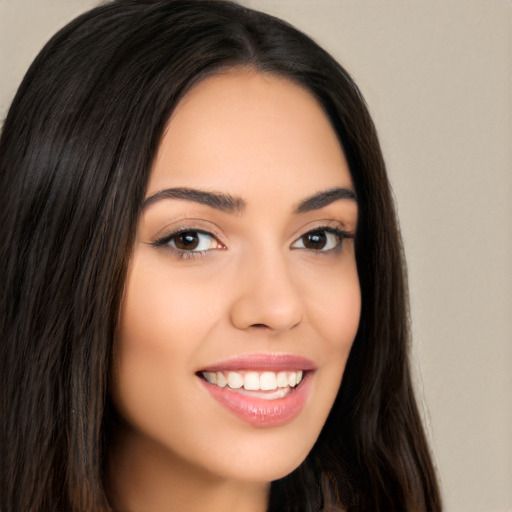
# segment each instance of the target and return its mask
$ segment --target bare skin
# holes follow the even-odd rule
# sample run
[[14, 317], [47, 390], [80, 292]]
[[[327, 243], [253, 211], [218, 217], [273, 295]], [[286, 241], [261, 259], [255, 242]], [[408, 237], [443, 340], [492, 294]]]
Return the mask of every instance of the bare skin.
[[[304, 460], [319, 435], [336, 396], [359, 321], [361, 299], [353, 243], [357, 222], [357, 204], [346, 159], [327, 117], [311, 94], [286, 79], [240, 68], [209, 78], [195, 86], [177, 107], [168, 124], [151, 175], [123, 297], [115, 354], [113, 401], [124, 423], [117, 437], [111, 460], [111, 485], [117, 509], [130, 512], [172, 512], [215, 511], [264, 512], [267, 506], [270, 482], [289, 474]], [[310, 362], [302, 384], [282, 389], [291, 394], [306, 390], [298, 411], [277, 425], [264, 419], [258, 425], [223, 406], [210, 391], [217, 385], [206, 382], [204, 369], [222, 367], [225, 361], [256, 356], [260, 358], [283, 358]], [[243, 366], [238, 373], [244, 378], [248, 372]]]

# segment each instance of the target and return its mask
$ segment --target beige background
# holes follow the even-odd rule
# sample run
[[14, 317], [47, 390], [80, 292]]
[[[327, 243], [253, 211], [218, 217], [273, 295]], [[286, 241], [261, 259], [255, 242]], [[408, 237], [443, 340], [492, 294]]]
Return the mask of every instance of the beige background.
[[[437, 461], [447, 512], [512, 512], [512, 155], [512, 2], [505, 0], [245, 0], [246, 4], [281, 16], [309, 33], [336, 56], [355, 77], [367, 99], [377, 124], [398, 204], [409, 268], [414, 342], [414, 359], [419, 393]], [[77, 14], [99, 3], [94, 0], [0, 0], [0, 118], [4, 119], [9, 103], [27, 66], [41, 46], [54, 31]]]

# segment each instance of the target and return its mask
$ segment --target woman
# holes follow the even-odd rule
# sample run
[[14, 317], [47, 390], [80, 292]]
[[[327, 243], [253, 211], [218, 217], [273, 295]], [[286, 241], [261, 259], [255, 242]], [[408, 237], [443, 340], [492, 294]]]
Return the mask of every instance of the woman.
[[8, 113], [1, 139], [2, 318], [3, 346], [3, 511], [216, 510], [328, 511], [441, 510], [436, 479], [412, 390], [408, 361], [407, 294], [399, 234], [384, 165], [373, 125], [356, 85], [333, 59], [304, 35], [272, 17], [225, 2], [125, 0], [104, 5], [81, 16], [55, 35], [31, 66]]

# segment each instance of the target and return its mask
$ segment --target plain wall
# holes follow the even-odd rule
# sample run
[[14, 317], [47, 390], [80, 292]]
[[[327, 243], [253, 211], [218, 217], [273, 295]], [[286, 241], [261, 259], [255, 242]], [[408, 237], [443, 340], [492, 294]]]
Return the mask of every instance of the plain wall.
[[[409, 270], [413, 330], [413, 360], [418, 390], [438, 467], [447, 512], [512, 512], [512, 167], [512, 2], [505, 0], [245, 0], [246, 5], [278, 15], [304, 30], [332, 53], [352, 73], [366, 97], [378, 128], [398, 206]], [[43, 44], [61, 25], [99, 2], [90, 0], [0, 0], [0, 119], [4, 119], [9, 104], [28, 65]]]

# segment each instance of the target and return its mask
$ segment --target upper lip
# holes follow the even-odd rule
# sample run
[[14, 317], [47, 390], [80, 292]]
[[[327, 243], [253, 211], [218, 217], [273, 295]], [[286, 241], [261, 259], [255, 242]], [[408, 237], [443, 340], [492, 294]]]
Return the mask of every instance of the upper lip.
[[252, 354], [237, 356], [221, 361], [215, 363], [201, 369], [201, 371], [208, 371], [264, 370], [272, 371], [287, 370], [316, 370], [316, 365], [309, 359], [301, 355], [287, 354], [268, 353], [266, 354]]

